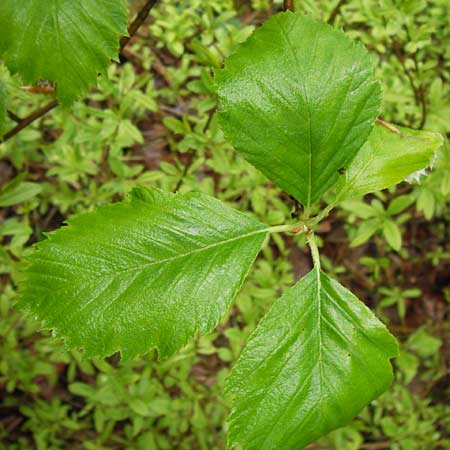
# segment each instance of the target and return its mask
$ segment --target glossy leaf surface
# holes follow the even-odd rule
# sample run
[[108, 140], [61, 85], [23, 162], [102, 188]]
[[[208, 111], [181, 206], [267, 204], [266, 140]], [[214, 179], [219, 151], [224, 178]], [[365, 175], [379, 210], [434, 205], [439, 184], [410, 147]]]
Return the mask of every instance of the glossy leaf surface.
[[316, 202], [339, 178], [338, 170], [350, 163], [367, 138], [377, 116], [380, 104], [380, 85], [373, 77], [371, 61], [365, 48], [349, 39], [344, 33], [328, 25], [297, 13], [277, 13], [260, 28], [231, 56], [226, 60], [224, 69], [216, 71], [216, 79], [221, 108], [220, 118], [222, 127], [227, 138], [246, 159], [284, 190], [306, 205]]
[[389, 359], [397, 354], [396, 340], [366, 306], [344, 287], [321, 272], [314, 270], [276, 301], [250, 338], [230, 376], [226, 390], [235, 397], [230, 422], [229, 449], [240, 443], [245, 450], [298, 450], [330, 431], [345, 424], [369, 402], [381, 394], [392, 383], [393, 375]]
[[344, 184], [337, 190], [337, 199], [343, 200], [373, 192], [390, 187], [405, 180], [408, 176], [429, 166], [435, 152], [443, 143], [442, 135], [436, 133], [413, 130], [395, 125], [392, 130], [378, 124], [374, 128], [368, 140], [345, 172]]
[[101, 207], [94, 212], [73, 217], [68, 226], [48, 235], [48, 239], [38, 244], [38, 250], [29, 257], [29, 266], [25, 270], [20, 304], [65, 338], [69, 347], [83, 347], [87, 356], [105, 356], [119, 350], [126, 359], [145, 352], [155, 345], [161, 357], [167, 357], [185, 345], [197, 330], [205, 333], [212, 330], [227, 310], [236, 292], [241, 285], [266, 235], [266, 227], [258, 222], [212, 198], [202, 194], [172, 194], [157, 190], [139, 188], [133, 190], [129, 201]]
[[113, 58], [118, 58], [119, 36], [127, 34], [127, 9], [125, 0], [29, 0], [20, 2], [20, 7], [16, 0], [2, 0], [0, 11], [0, 28], [2, 32], [0, 43], [0, 57], [12, 72], [18, 72], [26, 83], [34, 84], [41, 80], [48, 80], [57, 83], [57, 98], [64, 104], [70, 104], [85, 90], [96, 83], [98, 73], [104, 73]]

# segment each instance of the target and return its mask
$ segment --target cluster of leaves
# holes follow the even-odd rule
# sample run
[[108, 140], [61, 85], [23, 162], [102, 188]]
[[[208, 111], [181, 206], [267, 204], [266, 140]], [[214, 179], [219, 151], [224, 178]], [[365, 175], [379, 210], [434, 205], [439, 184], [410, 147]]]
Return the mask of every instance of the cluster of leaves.
[[[121, 196], [136, 184], [153, 184], [173, 191], [182, 179], [182, 191], [200, 190], [232, 203], [244, 210], [250, 209], [259, 220], [273, 226], [285, 222], [290, 213], [289, 202], [259, 174], [232, 153], [220, 134], [214, 117], [210, 120], [209, 113], [215, 105], [211, 84], [210, 70], [202, 65], [212, 65], [211, 56], [191, 41], [182, 38], [183, 34], [202, 39], [219, 60], [233, 48], [235, 35], [242, 41], [248, 34], [250, 27], [239, 28], [239, 23], [233, 19], [230, 5], [225, 2], [212, 3], [200, 13], [185, 2], [177, 2], [176, 12], [189, 11], [176, 27], [183, 27], [183, 33], [168, 33], [172, 25], [164, 20], [171, 5], [155, 11], [151, 34], [159, 33], [162, 49], [171, 42], [175, 47], [188, 49], [175, 68], [167, 67], [163, 75], [158, 62], [161, 55], [150, 56], [148, 49], [136, 44], [132, 50], [140, 55], [142, 67], [158, 67], [157, 92], [153, 87], [153, 81], [129, 65], [113, 66], [110, 71], [111, 90], [103, 90], [103, 84], [87, 104], [76, 104], [72, 115], [58, 112], [44, 121], [44, 138], [36, 127], [26, 130], [0, 151], [13, 159], [15, 165], [29, 171], [28, 180], [39, 181], [40, 191], [15, 208], [17, 218], [1, 231], [4, 236], [15, 236], [12, 241], [6, 237], [2, 271], [14, 272], [16, 258], [23, 254], [23, 246], [33, 231], [38, 235], [41, 229], [52, 227], [64, 217]], [[420, 402], [419, 397], [406, 391], [399, 394], [397, 389], [373, 404], [374, 411], [363, 413], [353, 426], [335, 433], [323, 443], [338, 448], [358, 448], [365, 433], [375, 439], [384, 433], [399, 448], [433, 448], [439, 439], [438, 422], [446, 414], [437, 407]], [[302, 242], [302, 236], [284, 240], [275, 235], [271, 246], [264, 244], [263, 255], [237, 299], [237, 317], [231, 318], [236, 327], [200, 340], [195, 352], [217, 355], [225, 365], [236, 358], [249, 332], [274, 298], [274, 293], [292, 284], [291, 264], [275, 257], [286, 254], [294, 241]], [[167, 108], [156, 112], [155, 102], [142, 112], [132, 111], [131, 122], [138, 123], [138, 128], [103, 161], [104, 149], [110, 139], [100, 133], [107, 117], [99, 111], [104, 103], [120, 109], [122, 78], [136, 79], [129, 87], [130, 94], [142, 97], [141, 92]], [[157, 436], [154, 448], [194, 448], [221, 448], [220, 439], [213, 431], [222, 429], [225, 412], [213, 414], [221, 408], [214, 397], [205, 397], [201, 404], [217, 404], [205, 414], [209, 420], [197, 422], [199, 433], [193, 438], [182, 426], [167, 433], [168, 426], [179, 418], [179, 409], [172, 416], [162, 408], [162, 415], [168, 419], [150, 426], [154, 434], [163, 429], [165, 436]], [[61, 418], [69, 413], [67, 400], [40, 416], [43, 405], [28, 397], [28, 404], [35, 406], [26, 412], [28, 428], [42, 440], [41, 448], [50, 448], [65, 436], [70, 428]], [[31, 353], [25, 360], [30, 364], [16, 376], [29, 379], [29, 385], [19, 384], [12, 388], [22, 392], [44, 391], [33, 379], [40, 373], [52, 386], [62, 375], [44, 367]], [[133, 448], [143, 431], [125, 435], [128, 441], [116, 441], [124, 437], [122, 432], [112, 433], [115, 423], [133, 421], [133, 412], [113, 419], [103, 406], [109, 429], [98, 439], [98, 446], [124, 445]], [[144, 167], [154, 169], [154, 162], [147, 157], [146, 146], [150, 141], [153, 146], [167, 137], [170, 142], [170, 153], [164, 149], [154, 172], [143, 172]], [[81, 428], [89, 429], [89, 422], [102, 401], [81, 394], [87, 408], [76, 418]], [[369, 268], [383, 280], [389, 270], [381, 257], [366, 261]], [[192, 360], [187, 359], [185, 369], [175, 367], [174, 373], [184, 373], [186, 390], [194, 393], [196, 384], [188, 373]], [[157, 368], [165, 365], [142, 358], [138, 363], [121, 363], [134, 374], [141, 373], [140, 364]], [[17, 106], [25, 112], [33, 102], [28, 94], [19, 93], [16, 87]], [[41, 361], [54, 351], [61, 355], [59, 344], [45, 340]], [[150, 130], [145, 118], [150, 114], [153, 122], [164, 119], [165, 128]], [[446, 171], [435, 171], [441, 177], [430, 188], [434, 195], [439, 192]], [[381, 427], [380, 416], [395, 414], [394, 425]], [[72, 147], [75, 137], [76, 148], [62, 155], [59, 146], [63, 138]], [[189, 423], [189, 410], [198, 411], [193, 394], [186, 403], [186, 416]], [[446, 254], [438, 249], [429, 257], [439, 265]], [[79, 369], [74, 376], [94, 387], [95, 381], [82, 375], [84, 369]], [[434, 174], [410, 194], [414, 201]], [[24, 354], [10, 341], [10, 350], [19, 360]], [[218, 336], [226, 336], [228, 344], [223, 347], [212, 341]], [[67, 355], [61, 364], [66, 367], [78, 357]], [[178, 57], [176, 50], [169, 49], [163, 60], [170, 61], [170, 55]], [[52, 436], [43, 433], [51, 421], [55, 432]], [[444, 202], [438, 203], [432, 214], [442, 214]], [[398, 75], [391, 72], [385, 78], [389, 83]], [[124, 405], [127, 401], [125, 395], [113, 405]], [[333, 2], [325, 2], [324, 11], [331, 11]], [[4, 379], [14, 379], [15, 371], [10, 370]], [[390, 203], [391, 196], [383, 194], [382, 201]], [[407, 437], [415, 431], [415, 445]], [[165, 398], [162, 391], [154, 392], [157, 398]], [[96, 366], [86, 372], [101, 373]], [[10, 86], [19, 86], [17, 80], [11, 79]], [[199, 27], [211, 26], [198, 35]], [[352, 235], [355, 228], [350, 224], [347, 231]], [[409, 421], [412, 404], [415, 414]], [[393, 115], [401, 122], [401, 112]], [[17, 191], [27, 192], [26, 184]], [[399, 371], [399, 382], [406, 382]], [[16, 185], [30, 182], [20, 179]], [[413, 212], [414, 206], [407, 206], [409, 213]], [[401, 233], [409, 223], [402, 223]], [[339, 214], [348, 219], [347, 211]], [[223, 385], [224, 373], [217, 390]], [[409, 111], [420, 111], [413, 105]], [[415, 425], [419, 422], [424, 425], [420, 429]], [[425, 378], [438, 377], [428, 373]], [[4, 317], [12, 314], [5, 309]], [[85, 441], [93, 440], [88, 433]], [[216, 441], [208, 439], [214, 434]]]
[[[380, 87], [373, 77], [368, 54], [362, 46], [354, 45], [343, 33], [301, 14], [276, 14], [251, 36], [227, 61], [216, 77], [221, 105], [220, 115], [223, 129], [236, 149], [253, 165], [301, 203], [305, 210], [300, 223], [270, 228], [229, 208], [212, 198], [199, 194], [178, 195], [142, 188], [132, 190], [129, 202], [102, 207], [93, 213], [71, 217], [67, 227], [48, 236], [28, 258], [19, 303], [41, 319], [45, 326], [64, 336], [69, 348], [84, 347], [86, 356], [108, 356], [118, 350], [126, 360], [155, 347], [160, 357], [167, 358], [183, 347], [196, 332], [210, 333], [228, 309], [269, 232], [284, 231], [307, 232], [315, 268], [277, 301], [251, 337], [226, 386], [236, 397], [230, 421], [229, 449], [239, 444], [247, 448], [301, 448], [329, 431], [343, 425], [388, 387], [392, 379], [389, 359], [397, 354], [397, 343], [379, 321], [350, 292], [322, 272], [312, 229], [323, 217], [311, 215], [326, 192], [333, 188], [335, 198], [329, 208], [348, 198], [389, 187], [428, 165], [441, 140], [439, 135], [390, 126], [382, 123], [371, 130], [380, 109]], [[409, 158], [403, 157], [411, 147]]]

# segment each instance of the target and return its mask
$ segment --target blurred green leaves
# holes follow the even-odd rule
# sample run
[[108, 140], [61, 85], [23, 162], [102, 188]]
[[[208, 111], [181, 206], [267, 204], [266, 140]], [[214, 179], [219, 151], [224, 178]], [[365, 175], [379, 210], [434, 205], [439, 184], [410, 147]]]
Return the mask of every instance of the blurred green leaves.
[[402, 236], [401, 225], [411, 217], [405, 210], [411, 205], [414, 200], [410, 195], [404, 195], [396, 198], [391, 202], [387, 208], [383, 204], [379, 199], [373, 199], [370, 204], [357, 200], [347, 200], [341, 203], [341, 206], [347, 211], [351, 213], [350, 222], [356, 217], [362, 219], [352, 237], [351, 246], [358, 246], [366, 242], [375, 234], [380, 232], [391, 247], [396, 251], [400, 251], [402, 243]]
[[5, 122], [7, 115], [7, 104], [8, 102], [7, 97], [7, 93], [6, 84], [3, 78], [3, 67], [0, 66], [0, 136], [3, 132], [4, 126], [5, 126]]
[[9, 182], [3, 185], [0, 190], [0, 207], [5, 207], [18, 204], [29, 200], [36, 196], [42, 192], [42, 188], [40, 184], [32, 182], [22, 181], [25, 178], [25, 174], [18, 176]]

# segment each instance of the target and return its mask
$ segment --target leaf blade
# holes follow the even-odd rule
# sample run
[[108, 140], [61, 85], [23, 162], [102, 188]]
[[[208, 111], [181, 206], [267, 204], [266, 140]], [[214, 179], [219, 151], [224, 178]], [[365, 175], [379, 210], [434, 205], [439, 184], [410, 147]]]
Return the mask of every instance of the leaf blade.
[[429, 166], [435, 151], [444, 143], [441, 134], [421, 131], [395, 126], [397, 133], [377, 123], [367, 141], [358, 153], [346, 172], [344, 182], [337, 192], [337, 198], [341, 201], [394, 186], [404, 180], [409, 176]]
[[4, 33], [0, 46], [3, 59], [12, 72], [18, 72], [26, 83], [34, 84], [41, 80], [49, 80], [57, 84], [57, 98], [63, 105], [69, 105], [84, 91], [91, 85], [96, 84], [97, 73], [104, 73], [112, 60], [118, 57], [119, 37], [127, 34], [127, 9], [124, 0], [83, 0], [75, 2], [68, 0], [33, 0], [25, 2], [18, 9], [15, 0], [3, 0], [0, 12], [0, 27]]
[[8, 185], [4, 188], [0, 190], [0, 207], [6, 207], [21, 203], [29, 200], [33, 198], [42, 192], [42, 187], [39, 183], [33, 182], [22, 181], [17, 183], [12, 183]]
[[139, 187], [131, 192], [130, 201], [101, 207], [96, 212], [76, 216], [69, 221], [69, 226], [49, 234], [49, 238], [38, 245], [38, 251], [31, 255], [22, 282], [20, 306], [31, 311], [59, 334], [63, 335], [69, 347], [83, 347], [87, 356], [104, 356], [120, 350], [123, 357], [130, 358], [156, 347], [161, 357], [168, 357], [188, 342], [197, 330], [205, 333], [211, 331], [228, 308], [236, 292], [242, 283], [266, 235], [266, 227], [255, 220], [227, 207], [217, 200], [202, 194], [171, 194]]
[[349, 164], [365, 141], [370, 132], [377, 115], [380, 104], [380, 85], [373, 79], [371, 62], [364, 47], [351, 41], [345, 34], [307, 16], [287, 12], [274, 15], [243, 44], [225, 63], [224, 69], [216, 71], [216, 81], [221, 108], [219, 117], [226, 137], [246, 159], [284, 190], [307, 206], [317, 201], [339, 178], [338, 169]]
[[261, 449], [299, 450], [322, 435], [346, 423], [370, 401], [378, 396], [389, 386], [393, 377], [389, 359], [397, 354], [397, 345], [394, 339], [368, 308], [340, 284], [321, 272], [313, 270], [277, 300], [252, 335], [238, 362], [233, 369], [227, 385], [227, 392], [235, 396], [230, 422], [230, 433], [229, 448], [241, 443], [246, 450]]

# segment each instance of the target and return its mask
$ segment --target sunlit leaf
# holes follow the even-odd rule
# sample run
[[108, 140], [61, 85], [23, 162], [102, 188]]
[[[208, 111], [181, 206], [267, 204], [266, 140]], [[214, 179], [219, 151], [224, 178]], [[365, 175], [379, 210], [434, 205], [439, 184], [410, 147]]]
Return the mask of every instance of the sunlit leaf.
[[354, 42], [342, 32], [324, 23], [298, 13], [285, 12], [274, 15], [260, 28], [231, 56], [226, 60], [224, 70], [217, 70], [216, 77], [221, 108], [220, 121], [226, 136], [239, 153], [280, 187], [307, 206], [315, 202], [339, 179], [339, 169], [348, 166], [369, 135], [378, 113], [380, 102], [380, 85], [374, 78], [369, 54], [363, 46]]
[[127, 9], [125, 0], [29, 0], [18, 3], [14, 0], [2, 0], [0, 11], [0, 28], [2, 32], [0, 43], [0, 57], [12, 72], [18, 72], [26, 83], [36, 83], [43, 79], [57, 83], [57, 98], [64, 104], [69, 104], [91, 85], [95, 85], [98, 73], [104, 73], [112, 60], [118, 58], [119, 36], [127, 34]]
[[266, 235], [266, 227], [255, 220], [228, 207], [214, 198], [201, 194], [172, 194], [157, 190], [139, 188], [132, 191], [129, 201], [101, 207], [94, 212], [76, 216], [68, 221], [69, 225], [49, 234], [48, 239], [38, 244], [38, 250], [29, 257], [23, 280], [20, 304], [34, 314], [59, 335], [64, 336], [69, 347], [84, 347], [86, 355], [104, 356], [120, 350], [125, 358], [133, 357], [156, 347], [161, 357], [169, 356], [182, 347], [198, 331], [205, 333], [212, 330], [227, 310], [255, 258]]
[[408, 176], [429, 166], [435, 151], [444, 143], [441, 134], [414, 130], [396, 126], [392, 130], [377, 123], [368, 140], [345, 172], [343, 183], [337, 191], [337, 198], [341, 201], [352, 197], [359, 196], [393, 186], [405, 180]]
[[392, 383], [393, 375], [389, 360], [397, 354], [397, 344], [395, 339], [367, 307], [345, 288], [322, 272], [314, 270], [277, 300], [251, 336], [228, 381], [227, 391], [235, 397], [230, 422], [229, 449], [240, 443], [245, 450], [299, 450], [329, 431], [346, 424], [369, 402], [381, 394]]

